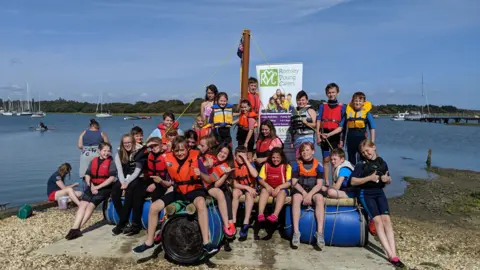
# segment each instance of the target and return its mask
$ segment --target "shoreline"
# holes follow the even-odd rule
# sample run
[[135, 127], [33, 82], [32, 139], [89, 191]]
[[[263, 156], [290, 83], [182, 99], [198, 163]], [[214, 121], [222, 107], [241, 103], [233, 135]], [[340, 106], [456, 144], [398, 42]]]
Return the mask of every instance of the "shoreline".
[[[165, 112], [160, 112], [162, 113], [112, 113], [113, 117], [118, 116], [155, 116], [162, 117]], [[90, 113], [74, 112], [76, 113], [68, 112], [46, 112], [48, 117], [49, 114], [59, 114], [78, 115], [90, 115], [94, 116], [97, 114], [94, 112]], [[198, 114], [192, 113], [184, 113], [183, 116], [195, 116]]]

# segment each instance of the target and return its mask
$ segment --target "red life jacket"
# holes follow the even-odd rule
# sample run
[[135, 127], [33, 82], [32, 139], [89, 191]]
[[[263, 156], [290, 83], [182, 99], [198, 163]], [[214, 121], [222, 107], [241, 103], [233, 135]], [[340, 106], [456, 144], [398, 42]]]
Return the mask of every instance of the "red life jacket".
[[104, 182], [110, 177], [109, 170], [112, 159], [111, 157], [108, 158], [104, 160], [100, 163], [100, 157], [96, 157], [92, 160], [90, 169], [91, 175], [91, 182], [96, 185], [102, 184]]
[[331, 130], [338, 128], [339, 125], [341, 121], [343, 104], [341, 103], [340, 103], [336, 106], [332, 108], [327, 104], [329, 103], [323, 103], [323, 107], [322, 120], [321, 118], [322, 124], [324, 129]]
[[246, 164], [239, 165], [235, 160], [234, 172], [235, 176], [235, 181], [240, 184], [243, 185], [249, 186], [253, 188], [255, 187], [255, 183], [253, 178], [251, 177]]
[[204, 137], [206, 137], [211, 134], [211, 129], [209, 125], [206, 125], [209, 127], [196, 128], [192, 129], [197, 133], [198, 138], [197, 143], [197, 145], [200, 144], [200, 140]]
[[165, 154], [161, 154], [155, 155], [154, 153], [150, 153], [148, 156], [147, 163], [147, 174], [150, 176], [158, 176], [165, 180], [166, 171]]
[[215, 163], [217, 162], [217, 157], [213, 154], [209, 152], [208, 152], [204, 154], [200, 154], [199, 156], [200, 160], [204, 163], [207, 159], [208, 158], [212, 160], [214, 164]]
[[258, 114], [260, 110], [261, 102], [258, 93], [253, 94], [249, 92], [248, 93], [248, 97], [247, 97], [249, 102], [252, 107], [252, 111]]
[[264, 166], [265, 168], [265, 173], [266, 177], [265, 181], [272, 187], [275, 188], [279, 186], [284, 183], [285, 183], [286, 179], [286, 166], [285, 164], [281, 164], [278, 166], [273, 166], [268, 162], [266, 162]]
[[178, 129], [179, 125], [178, 121], [174, 121], [171, 127], [169, 128], [168, 128], [162, 123], [158, 124], [157, 127], [160, 131], [163, 139], [165, 136], [166, 131], [170, 129], [170, 130], [177, 129]]
[[240, 127], [247, 130], [249, 129], [249, 119], [257, 119], [257, 117], [258, 115], [253, 111], [250, 112], [245, 114], [243, 113], [240, 114], [238, 123], [239, 127]]
[[[278, 138], [266, 138], [262, 140], [258, 139], [256, 143], [256, 154], [257, 158], [264, 158], [269, 156], [270, 152], [270, 146], [273, 141], [277, 139]], [[283, 149], [284, 145], [283, 146], [283, 142], [280, 143], [282, 143], [280, 147]]]
[[166, 163], [167, 171], [171, 179], [174, 183], [175, 189], [177, 192], [181, 192], [182, 194], [186, 194], [194, 190], [203, 189], [202, 181], [200, 180], [199, 176], [195, 175], [194, 169], [199, 169], [198, 158], [198, 151], [190, 150], [186, 159], [181, 167], [173, 153], [166, 154], [165, 159]]

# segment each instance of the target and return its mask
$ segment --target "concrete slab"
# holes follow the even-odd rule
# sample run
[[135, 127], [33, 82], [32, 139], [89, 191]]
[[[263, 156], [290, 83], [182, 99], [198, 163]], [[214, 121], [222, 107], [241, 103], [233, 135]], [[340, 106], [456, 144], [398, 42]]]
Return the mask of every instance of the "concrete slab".
[[[288, 240], [282, 239], [277, 232], [270, 240], [253, 240], [253, 231], [249, 235], [249, 239], [243, 242], [235, 241], [231, 243], [232, 252], [226, 252], [222, 250], [211, 259], [212, 264], [280, 269], [373, 269], [377, 270], [384, 269], [393, 269], [389, 263], [384, 259], [378, 243], [372, 243], [368, 248], [350, 248], [326, 247], [321, 251], [315, 250], [311, 245], [302, 245], [296, 250], [291, 249]], [[122, 235], [112, 237], [111, 230], [113, 226], [105, 225], [84, 233], [83, 237], [70, 241], [64, 239], [34, 252], [41, 254], [74, 256], [85, 257], [116, 258], [136, 261], [151, 255], [153, 250], [141, 255], [136, 255], [131, 252], [132, 248], [144, 240], [145, 232], [133, 237], [129, 237]], [[161, 253], [158, 259], [164, 258]], [[261, 231], [260, 236], [263, 236]]]

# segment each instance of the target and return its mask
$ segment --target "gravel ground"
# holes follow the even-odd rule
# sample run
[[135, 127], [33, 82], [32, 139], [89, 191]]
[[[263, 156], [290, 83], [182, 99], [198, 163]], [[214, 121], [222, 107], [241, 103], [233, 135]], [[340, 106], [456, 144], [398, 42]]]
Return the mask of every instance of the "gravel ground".
[[[409, 183], [406, 193], [402, 196], [390, 200], [393, 216], [398, 252], [403, 261], [412, 269], [480, 269], [480, 173], [436, 168], [431, 170], [439, 176], [432, 180], [406, 179]], [[151, 260], [142, 264], [118, 259], [102, 259], [59, 256], [38, 255], [31, 252], [63, 238], [69, 230], [75, 213], [75, 208], [64, 211], [52, 208], [42, 212], [35, 212], [33, 216], [26, 220], [21, 220], [14, 216], [0, 220], [0, 264], [2, 269], [154, 269], [207, 269], [215, 266], [204, 265], [189, 267], [183, 267], [172, 264], [162, 259]], [[103, 219], [102, 212], [96, 211], [87, 227]], [[222, 266], [218, 269], [253, 269], [239, 266]]]

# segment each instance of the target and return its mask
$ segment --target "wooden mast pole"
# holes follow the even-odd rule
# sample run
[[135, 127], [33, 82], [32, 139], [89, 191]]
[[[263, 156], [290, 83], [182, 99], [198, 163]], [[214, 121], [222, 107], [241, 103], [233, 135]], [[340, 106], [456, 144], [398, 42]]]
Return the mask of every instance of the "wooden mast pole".
[[248, 29], [244, 29], [243, 32], [243, 52], [242, 57], [241, 78], [241, 98], [244, 99], [248, 98], [248, 87], [249, 69], [250, 47], [250, 30]]

